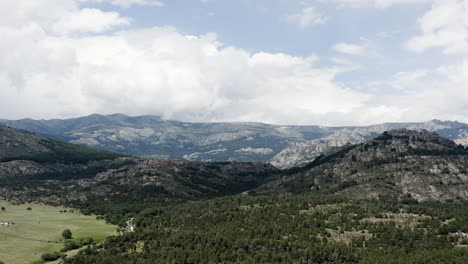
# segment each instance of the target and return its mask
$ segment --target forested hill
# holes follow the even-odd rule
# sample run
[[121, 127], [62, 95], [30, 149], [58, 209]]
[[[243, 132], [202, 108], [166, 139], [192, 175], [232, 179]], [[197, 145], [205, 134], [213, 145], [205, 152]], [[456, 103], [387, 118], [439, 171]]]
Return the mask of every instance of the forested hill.
[[88, 147], [58, 141], [47, 138], [25, 131], [14, 129], [6, 126], [0, 125], [0, 162], [3, 162], [17, 160], [26, 160], [41, 163], [63, 162], [70, 163], [83, 163], [100, 160], [120, 158], [126, 155], [99, 150]]
[[[148, 160], [125, 157], [115, 158], [117, 154], [98, 151], [78, 146], [46, 139], [21, 131], [15, 133], [28, 140], [19, 140], [7, 146], [25, 146], [27, 141], [37, 145], [38, 152], [28, 152], [17, 154], [20, 160], [9, 157], [6, 162], [0, 163], [0, 177], [8, 178], [3, 187], [3, 195], [13, 199], [27, 199], [33, 197], [44, 202], [65, 202], [79, 207], [97, 202], [140, 203], [150, 203], [154, 202], [167, 203], [191, 201], [246, 192], [253, 194], [302, 193], [335, 194], [344, 195], [355, 198], [396, 199], [403, 201], [459, 201], [468, 199], [468, 152], [466, 148], [429, 131], [420, 132], [405, 130], [392, 130], [364, 143], [336, 148], [327, 154], [321, 156], [306, 166], [281, 171], [268, 163], [206, 162], [193, 162]], [[11, 128], [4, 128], [8, 133], [16, 135]], [[7, 139], [3, 136], [3, 142], [13, 142]], [[53, 144], [55, 148], [45, 148]], [[17, 189], [20, 184], [23, 188]]]
[[[255, 188], [265, 183], [272, 177], [279, 174], [280, 170], [266, 163], [210, 162], [189, 162], [140, 159], [49, 139], [30, 133], [3, 126], [0, 126], [0, 178], [3, 182], [0, 186], [0, 199], [6, 199], [15, 202], [23, 202], [32, 201], [66, 205], [84, 208], [97, 213], [119, 212], [120, 217], [114, 218], [113, 223], [119, 222], [126, 212], [137, 212], [147, 204], [155, 203], [164, 204], [178, 203], [241, 193]], [[113, 210], [118, 207], [123, 210]]]
[[156, 207], [148, 209], [135, 217], [136, 230], [117, 237], [110, 238], [102, 245], [93, 246], [86, 249], [73, 258], [65, 261], [66, 264], [117, 264], [138, 263], [147, 264], [170, 263], [228, 263], [251, 264], [282, 263], [389, 264], [468, 264], [468, 204], [453, 203], [445, 204], [399, 204], [395, 202], [382, 202], [354, 200], [336, 196], [316, 196], [308, 194], [304, 195], [237, 196], [166, 207]]
[[257, 191], [261, 193], [295, 193], [308, 192], [338, 194], [358, 198], [383, 198], [416, 201], [462, 201], [468, 199], [468, 151], [466, 147], [457, 144], [432, 132], [426, 131], [419, 132], [402, 129], [386, 132], [376, 138], [363, 143], [336, 148], [325, 155], [320, 156], [303, 168], [295, 168], [284, 171], [284, 176], [261, 187]]

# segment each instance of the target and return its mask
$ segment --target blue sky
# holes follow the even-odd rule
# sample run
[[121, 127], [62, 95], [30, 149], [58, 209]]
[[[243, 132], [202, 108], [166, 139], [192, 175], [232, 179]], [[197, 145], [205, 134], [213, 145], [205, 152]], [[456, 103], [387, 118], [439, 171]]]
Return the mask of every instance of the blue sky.
[[0, 47], [0, 57], [4, 58], [0, 66], [0, 118], [64, 118], [95, 113], [107, 114], [119, 112], [131, 115], [150, 114], [187, 121], [254, 121], [287, 124], [354, 125], [401, 121], [424, 121], [435, 118], [468, 122], [468, 62], [468, 0], [240, 0], [236, 1], [218, 0], [36, 0], [9, 0], [0, 2], [0, 37], [6, 40]]

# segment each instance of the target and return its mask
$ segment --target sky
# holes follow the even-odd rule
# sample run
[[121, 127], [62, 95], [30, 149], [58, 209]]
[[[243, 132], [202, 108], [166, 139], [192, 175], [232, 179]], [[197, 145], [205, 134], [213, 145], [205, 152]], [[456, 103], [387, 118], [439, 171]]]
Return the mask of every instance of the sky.
[[366, 125], [387, 122], [416, 122], [436, 119], [468, 122], [468, 0], [153, 0], [0, 0], [0, 119], [39, 119], [68, 118], [94, 114], [160, 115], [164, 118], [193, 122], [248, 121], [295, 125]]

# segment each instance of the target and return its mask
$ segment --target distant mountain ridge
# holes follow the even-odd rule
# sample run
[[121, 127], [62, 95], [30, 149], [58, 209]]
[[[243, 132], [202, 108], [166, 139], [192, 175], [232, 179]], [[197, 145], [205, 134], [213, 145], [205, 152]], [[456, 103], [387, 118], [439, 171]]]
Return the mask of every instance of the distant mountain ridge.
[[328, 151], [330, 147], [342, 146], [347, 143], [358, 143], [371, 138], [388, 130], [405, 128], [420, 131], [424, 129], [438, 133], [461, 144], [468, 144], [468, 124], [457, 122], [434, 120], [422, 123], [388, 123], [363, 127], [286, 126], [250, 122], [240, 123], [194, 123], [166, 120], [151, 115], [131, 117], [122, 114], [104, 115], [93, 114], [89, 116], [70, 119], [40, 120], [25, 119], [13, 121], [0, 119], [0, 123], [19, 129], [30, 131], [51, 138], [110, 151], [132, 155], [160, 159], [169, 159], [193, 161], [269, 161], [278, 168], [288, 168], [305, 165], [319, 155]]
[[316, 126], [283, 126], [249, 122], [243, 123], [192, 123], [168, 120], [163, 120], [158, 116], [146, 116], [130, 117], [120, 114], [104, 116], [95, 114], [85, 117], [61, 120], [38, 120], [26, 119], [14, 121], [0, 120], [0, 123], [19, 129], [30, 131], [48, 137], [73, 143], [126, 154], [161, 159], [176, 159], [194, 161], [268, 161], [276, 154], [294, 142], [301, 142], [334, 134], [335, 129]]

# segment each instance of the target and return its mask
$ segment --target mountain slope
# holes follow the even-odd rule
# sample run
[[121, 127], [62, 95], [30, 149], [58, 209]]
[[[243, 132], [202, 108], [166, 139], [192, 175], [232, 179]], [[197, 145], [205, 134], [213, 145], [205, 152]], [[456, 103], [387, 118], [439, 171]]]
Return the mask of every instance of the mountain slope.
[[357, 145], [348, 145], [335, 149], [328, 154], [320, 156], [305, 167], [292, 169], [279, 179], [259, 188], [260, 193], [295, 192], [311, 192], [341, 194], [354, 197], [371, 198], [392, 197], [401, 199], [410, 198], [420, 201], [468, 200], [468, 150], [464, 147], [459, 145], [432, 132], [426, 131], [418, 132], [406, 130], [394, 130], [385, 133], [376, 138]]
[[349, 128], [339, 129], [335, 131], [332, 135], [327, 137], [296, 144], [284, 149], [272, 158], [271, 163], [279, 168], [284, 169], [301, 166], [313, 161], [318, 156], [325, 153], [333, 147], [339, 147], [348, 144], [355, 144], [363, 142], [367, 139], [370, 139], [386, 131], [396, 129], [406, 129], [418, 131], [425, 130], [435, 132], [449, 139], [455, 140], [456, 143], [468, 146], [468, 125], [463, 123], [446, 121], [433, 120], [425, 123], [388, 123], [366, 127]]
[[72, 144], [58, 141], [39, 136], [29, 132], [17, 130], [6, 126], [0, 125], [0, 161], [27, 160], [43, 163], [48, 162], [61, 162], [84, 163], [91, 161], [109, 159], [114, 159], [125, 155], [98, 150], [87, 147]]
[[33, 200], [49, 203], [67, 204], [79, 207], [105, 203], [117, 204], [128, 203], [142, 204], [147, 203], [167, 203], [182, 202], [240, 193], [255, 188], [264, 183], [271, 176], [281, 172], [271, 165], [263, 163], [246, 163], [224, 162], [215, 163], [148, 160], [130, 157], [49, 139], [30, 133], [3, 126], [0, 126], [0, 178], [2, 182], [0, 189], [0, 198], [21, 202]]
[[301, 142], [333, 134], [333, 129], [323, 128], [316, 126], [281, 126], [256, 123], [193, 123], [165, 120], [157, 116], [148, 116], [130, 117], [118, 114], [108, 116], [96, 115], [72, 119], [60, 120], [35, 120], [27, 119], [15, 121], [0, 120], [0, 122], [15, 128], [29, 131], [53, 138], [73, 143], [132, 155], [163, 159], [183, 159], [193, 161], [268, 161], [277, 153], [294, 142]]
[[272, 165], [278, 168], [283, 169], [303, 166], [312, 161], [317, 157], [335, 147], [343, 146], [347, 144], [357, 144], [362, 142], [369, 138], [372, 133], [363, 134], [347, 129], [339, 131], [332, 135], [327, 137], [296, 144], [283, 150], [274, 157], [271, 161]]
[[468, 142], [468, 125], [464, 123], [435, 120], [423, 123], [388, 123], [363, 127], [286, 126], [264, 124], [260, 123], [194, 123], [164, 120], [157, 116], [143, 116], [131, 117], [120, 114], [115, 114], [106, 116], [94, 114], [89, 116], [62, 120], [38, 120], [26, 119], [14, 121], [0, 120], [0, 123], [19, 129], [30, 131], [41, 135], [59, 140], [114, 152], [144, 157], [162, 159], [172, 159], [194, 161], [270, 161], [279, 168], [289, 168], [302, 165], [312, 161], [315, 157], [325, 152], [332, 146], [340, 146], [347, 143], [357, 143], [375, 136], [385, 131], [404, 128], [412, 130], [427, 130], [437, 132], [448, 138], [461, 143]]

